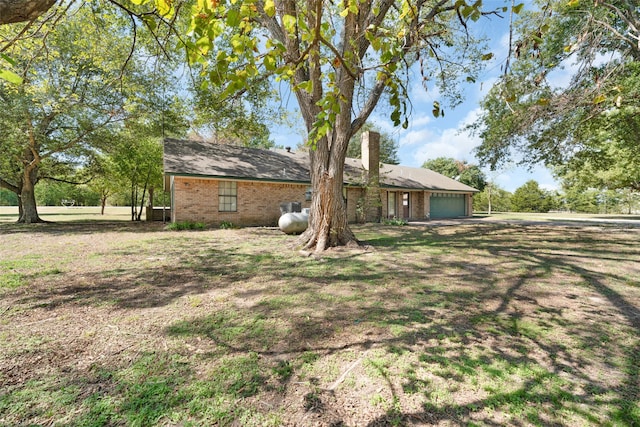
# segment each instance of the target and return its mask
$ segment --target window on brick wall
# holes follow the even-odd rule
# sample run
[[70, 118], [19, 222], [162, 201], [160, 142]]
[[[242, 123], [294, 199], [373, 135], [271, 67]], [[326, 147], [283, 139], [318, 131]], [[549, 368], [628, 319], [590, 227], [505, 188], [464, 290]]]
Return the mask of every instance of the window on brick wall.
[[396, 216], [396, 193], [394, 192], [388, 192], [388, 201], [387, 199], [388, 204], [387, 209], [388, 217], [392, 218]]
[[219, 200], [218, 205], [221, 212], [237, 212], [237, 183], [233, 181], [220, 181], [218, 186], [219, 194]]

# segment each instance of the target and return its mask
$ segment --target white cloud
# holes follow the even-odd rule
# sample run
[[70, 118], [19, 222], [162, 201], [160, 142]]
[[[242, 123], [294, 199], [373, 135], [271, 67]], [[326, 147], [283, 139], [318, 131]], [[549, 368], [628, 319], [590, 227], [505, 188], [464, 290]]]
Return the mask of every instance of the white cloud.
[[439, 157], [451, 157], [455, 159], [462, 160], [473, 161], [473, 149], [479, 145], [480, 141], [477, 137], [471, 136], [464, 132], [461, 132], [457, 129], [445, 129], [442, 133], [416, 150], [415, 155], [416, 160], [421, 164], [427, 160]]
[[401, 147], [410, 145], [421, 144], [426, 142], [432, 140], [434, 135], [432, 131], [428, 129], [422, 129], [420, 130], [412, 130], [403, 133], [399, 140], [399, 144]]
[[[427, 160], [439, 157], [450, 157], [461, 160], [474, 161], [473, 149], [480, 144], [480, 138], [470, 135], [464, 128], [475, 120], [481, 112], [478, 108], [468, 112], [458, 123], [455, 127], [440, 129], [425, 128], [425, 125], [431, 124], [432, 120], [419, 120], [412, 122], [412, 129], [402, 133], [399, 139], [401, 156], [410, 158], [410, 164], [418, 166]], [[420, 127], [415, 125], [425, 123]]]
[[420, 127], [424, 126], [433, 122], [433, 120], [432, 116], [426, 115], [421, 115], [423, 116], [412, 117], [410, 124], [411, 127]]

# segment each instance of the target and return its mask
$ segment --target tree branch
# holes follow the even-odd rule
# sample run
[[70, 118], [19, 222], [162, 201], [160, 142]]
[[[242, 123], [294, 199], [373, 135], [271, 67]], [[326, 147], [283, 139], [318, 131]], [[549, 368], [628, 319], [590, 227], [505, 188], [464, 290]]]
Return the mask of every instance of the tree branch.
[[0, 188], [4, 188], [13, 192], [17, 194], [21, 191], [20, 190], [18, 186], [12, 184], [1, 177], [0, 178]]
[[0, 25], [5, 24], [9, 24], [29, 21], [33, 21], [50, 9], [54, 5], [57, 0], [0, 0]]
[[83, 185], [87, 184], [92, 181], [95, 177], [91, 177], [84, 181], [80, 182], [63, 179], [50, 176], [42, 176], [38, 178], [40, 179], [44, 179], [52, 181], [70, 184], [75, 185]]

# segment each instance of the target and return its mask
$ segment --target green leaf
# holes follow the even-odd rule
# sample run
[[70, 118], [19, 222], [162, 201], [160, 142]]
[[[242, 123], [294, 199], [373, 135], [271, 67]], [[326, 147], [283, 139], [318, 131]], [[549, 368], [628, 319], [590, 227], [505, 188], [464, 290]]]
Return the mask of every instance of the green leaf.
[[1, 58], [8, 62], [13, 66], [16, 66], [17, 63], [11, 58], [8, 55], [0, 53], [0, 58]]
[[266, 14], [270, 17], [271, 17], [275, 16], [276, 10], [274, 0], [266, 0], [264, 4], [264, 10]]
[[244, 51], [244, 45], [243, 40], [242, 40], [240, 35], [236, 34], [231, 38], [230, 43], [232, 47], [235, 54], [242, 54]]
[[[209, 79], [212, 84], [216, 86], [220, 86], [222, 84], [222, 80], [220, 75], [219, 73], [215, 71], [211, 71], [209, 74]], [[206, 90], [208, 81], [204, 80], [203, 79], [202, 88], [204, 90]]]
[[603, 94], [599, 94], [601, 95], [596, 96], [593, 101], [593, 104], [599, 104], [605, 101], [606, 101], [606, 96]]
[[166, 17], [171, 16], [173, 13], [173, 8], [170, 1], [164, 0], [155, 0], [155, 6], [158, 12], [161, 16]]
[[293, 16], [288, 14], [283, 16], [282, 21], [283, 19], [283, 25], [286, 31], [291, 34], [295, 33], [296, 25], [296, 18]]
[[523, 8], [524, 7], [524, 3], [521, 3], [513, 7], [513, 11], [515, 14], [519, 14]]
[[346, 8], [340, 12], [340, 16], [344, 18], [349, 14], [349, 10], [350, 9]]
[[438, 101], [434, 101], [433, 103], [433, 107], [432, 114], [437, 118], [441, 115], [442, 111], [440, 107], [440, 105]]
[[481, 56], [481, 60], [486, 61], [492, 59], [494, 56], [495, 55], [491, 52], [484, 54]]
[[156, 30], [157, 26], [157, 24], [155, 20], [152, 16], [144, 15], [142, 18], [143, 21], [152, 32]]
[[398, 126], [400, 124], [400, 120], [401, 114], [399, 110], [395, 110], [392, 112], [390, 117], [394, 124], [394, 126]]
[[307, 92], [307, 93], [311, 93], [313, 88], [313, 84], [311, 80], [305, 82], [303, 82], [297, 85], [298, 88]]
[[207, 54], [211, 46], [211, 42], [209, 38], [207, 36], [203, 36], [205, 37], [202, 37], [196, 41], [196, 45], [202, 54]]
[[241, 19], [240, 15], [238, 11], [234, 9], [230, 9], [228, 12], [226, 21], [227, 25], [233, 27], [237, 27], [241, 21]]
[[13, 72], [5, 69], [0, 69], [0, 79], [2, 79], [9, 82], [17, 85], [22, 84], [23, 80], [20, 76]]
[[263, 63], [267, 71], [274, 71], [276, 68], [276, 62], [275, 58], [271, 55], [266, 55], [263, 60]]

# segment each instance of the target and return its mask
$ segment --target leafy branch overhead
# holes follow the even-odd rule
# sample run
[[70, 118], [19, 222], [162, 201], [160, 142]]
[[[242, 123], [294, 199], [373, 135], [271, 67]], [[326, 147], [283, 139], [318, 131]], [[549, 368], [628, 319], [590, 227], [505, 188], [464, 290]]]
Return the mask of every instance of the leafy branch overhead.
[[[418, 64], [425, 82], [435, 81], [454, 90], [453, 74], [474, 76], [478, 69], [478, 62], [464, 60], [472, 55], [480, 59], [490, 59], [490, 55], [477, 52], [478, 46], [465, 30], [468, 19], [478, 20], [484, 13], [479, 2], [468, 4], [464, 1], [413, 2], [405, 1], [345, 1], [334, 4], [318, 1], [303, 5], [294, 1], [254, 0], [244, 1], [199, 0], [193, 7], [188, 52], [191, 63], [200, 63], [212, 84], [224, 86], [227, 97], [242, 90], [255, 79], [267, 77], [290, 83], [298, 98], [310, 103], [310, 109], [301, 108], [305, 121], [313, 124], [310, 139], [313, 144], [332, 130], [342, 108], [350, 108], [352, 94], [342, 87], [346, 80], [360, 83], [362, 90], [356, 92], [357, 110], [351, 134], [362, 125], [385, 91], [392, 109], [391, 118], [394, 124], [408, 126], [408, 84], [411, 65]], [[437, 101], [434, 105], [434, 116], [443, 113]], [[453, 90], [451, 97], [455, 104], [460, 94]]]
[[[474, 127], [484, 141], [477, 153], [482, 160], [494, 166], [508, 160], [516, 151], [523, 155], [525, 163], [564, 164], [578, 157], [590, 156], [597, 163], [604, 165], [609, 152], [606, 145], [613, 141], [615, 145], [625, 146], [637, 154], [631, 130], [639, 126], [640, 98], [636, 95], [640, 91], [637, 76], [640, 59], [640, 12], [634, 0], [601, 0], [596, 2], [572, 0], [537, 1], [533, 10], [522, 15], [514, 24], [511, 65], [483, 102], [483, 115]], [[640, 168], [636, 159], [635, 165], [632, 170]], [[624, 156], [626, 163], [633, 157]]]
[[[23, 83], [27, 70], [18, 67], [15, 59], [8, 53], [15, 44], [28, 44], [32, 39], [39, 43], [39, 49], [46, 50], [46, 44], [50, 34], [54, 33], [58, 24], [83, 9], [89, 9], [96, 19], [100, 19], [105, 10], [117, 9], [128, 17], [131, 31], [127, 36], [131, 44], [130, 54], [121, 67], [122, 73], [136, 49], [136, 44], [139, 37], [138, 28], [143, 26], [147, 31], [143, 37], [149, 36], [155, 39], [156, 44], [168, 59], [169, 55], [166, 46], [169, 39], [168, 34], [180, 37], [177, 20], [179, 11], [183, 3], [170, 0], [103, 0], [78, 4], [75, 0], [54, 1], [50, 0], [0, 0], [0, 79], [15, 84]], [[39, 50], [36, 45], [33, 51]], [[105, 37], [111, 36], [105, 33]]]

